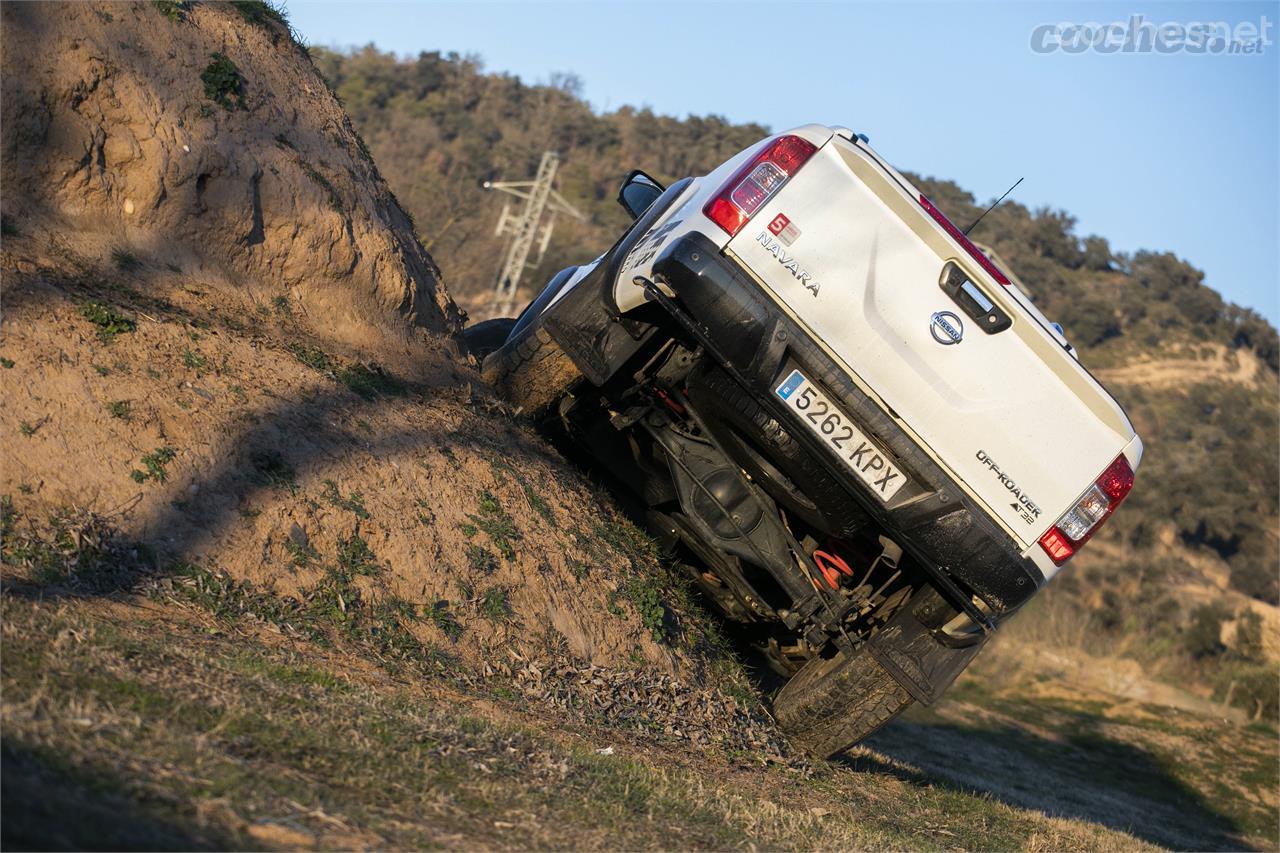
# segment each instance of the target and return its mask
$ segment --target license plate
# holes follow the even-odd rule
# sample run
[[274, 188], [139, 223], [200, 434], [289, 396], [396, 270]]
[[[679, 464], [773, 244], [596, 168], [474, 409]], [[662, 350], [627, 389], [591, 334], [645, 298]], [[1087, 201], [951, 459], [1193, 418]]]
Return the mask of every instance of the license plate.
[[794, 370], [776, 389], [776, 393], [798, 416], [800, 420], [832, 450], [845, 466], [862, 480], [878, 498], [887, 503], [906, 481], [906, 476], [890, 462], [854, 424], [851, 418], [839, 409], [810, 381], [798, 370]]

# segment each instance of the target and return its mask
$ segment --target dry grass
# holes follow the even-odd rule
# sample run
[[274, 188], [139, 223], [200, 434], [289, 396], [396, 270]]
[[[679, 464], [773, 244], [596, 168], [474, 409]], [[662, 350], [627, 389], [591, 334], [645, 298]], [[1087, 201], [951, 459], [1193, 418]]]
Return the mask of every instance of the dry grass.
[[478, 692], [458, 693], [446, 679], [407, 682], [387, 675], [375, 662], [275, 634], [250, 619], [224, 619], [143, 600], [41, 598], [36, 587], [8, 587], [3, 596], [3, 700], [6, 846], [210, 847], [601, 847], [686, 848], [922, 848], [1135, 849], [1143, 845], [1132, 837], [1077, 820], [1057, 819], [953, 788], [907, 782], [888, 772], [773, 764], [715, 749], [692, 749], [680, 739], [585, 725], [570, 733], [557, 713]]
[[[1068, 684], [1037, 662], [1010, 657], [1017, 643], [993, 649], [937, 710], [910, 714], [838, 765], [790, 760], [733, 671], [692, 689], [651, 670], [583, 669], [552, 647], [541, 661], [517, 655], [478, 670], [401, 630], [399, 609], [387, 612], [348, 593], [297, 601], [191, 565], [161, 572], [144, 564], [99, 515], [64, 511], [40, 522], [22, 518], [5, 503], [1, 665], [3, 680], [4, 842], [7, 846], [214, 847], [394, 847], [574, 848], [631, 847], [746, 848], [1131, 850], [1152, 842], [1186, 849], [1267, 848], [1277, 812], [1273, 730], [1242, 728]], [[344, 584], [377, 568], [349, 541]], [[1065, 620], [1048, 619], [1041, 626], [1063, 648], [1080, 640]]]

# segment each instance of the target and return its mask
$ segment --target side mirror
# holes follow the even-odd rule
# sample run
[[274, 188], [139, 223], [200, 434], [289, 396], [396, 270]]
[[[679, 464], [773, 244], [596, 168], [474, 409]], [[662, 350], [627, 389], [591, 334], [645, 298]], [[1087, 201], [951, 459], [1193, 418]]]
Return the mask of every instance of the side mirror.
[[621, 185], [617, 199], [620, 205], [627, 210], [633, 219], [638, 219], [666, 189], [661, 184], [641, 170], [633, 170], [626, 177]]

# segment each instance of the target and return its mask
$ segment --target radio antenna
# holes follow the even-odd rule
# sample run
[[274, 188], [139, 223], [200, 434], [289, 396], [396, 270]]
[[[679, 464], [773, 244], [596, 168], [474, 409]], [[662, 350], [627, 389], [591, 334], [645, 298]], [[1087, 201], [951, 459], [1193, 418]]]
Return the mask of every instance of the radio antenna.
[[1021, 177], [992, 204], [971, 224], [962, 233], [967, 236], [976, 226], [981, 220], [988, 213], [1002, 202], [1025, 178]]

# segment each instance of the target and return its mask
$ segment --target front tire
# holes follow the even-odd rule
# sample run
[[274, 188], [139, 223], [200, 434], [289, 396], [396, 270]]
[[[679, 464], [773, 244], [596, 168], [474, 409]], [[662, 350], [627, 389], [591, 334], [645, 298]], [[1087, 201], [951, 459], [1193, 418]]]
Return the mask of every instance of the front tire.
[[499, 349], [483, 360], [482, 376], [507, 402], [534, 417], [541, 415], [570, 390], [583, 378], [577, 367], [550, 335], [539, 316], [520, 330]]
[[774, 713], [780, 727], [794, 746], [816, 757], [830, 758], [848, 749], [871, 735], [907, 708], [912, 702], [911, 696], [880, 664], [864, 645], [849, 656], [838, 651], [832, 658], [816, 657], [806, 663], [778, 693], [774, 701]]

